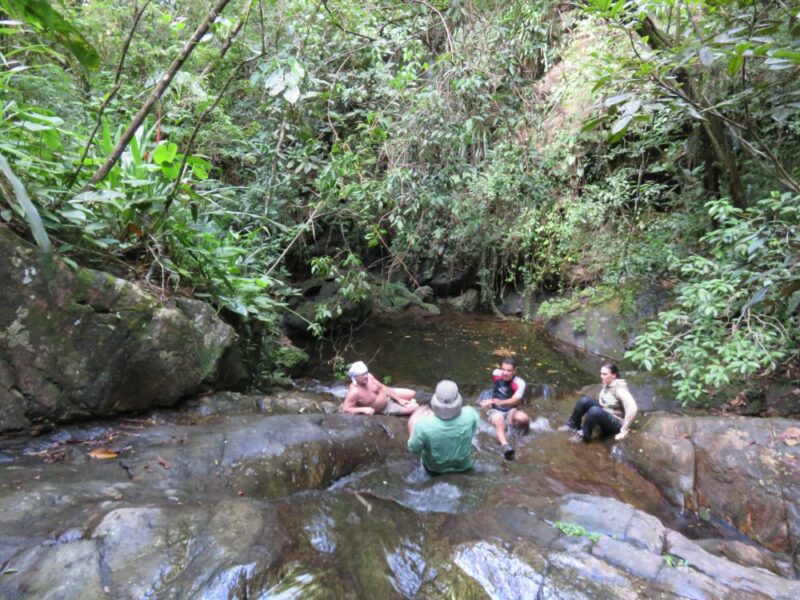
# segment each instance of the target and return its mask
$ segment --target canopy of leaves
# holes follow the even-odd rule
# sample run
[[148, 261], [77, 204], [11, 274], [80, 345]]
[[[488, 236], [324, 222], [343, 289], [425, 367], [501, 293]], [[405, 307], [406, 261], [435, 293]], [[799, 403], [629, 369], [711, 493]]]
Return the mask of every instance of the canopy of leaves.
[[[312, 274], [338, 280], [341, 303], [370, 293], [366, 270], [415, 285], [439, 270], [461, 265], [475, 274], [488, 303], [510, 285], [525, 290], [568, 290], [605, 282], [678, 280], [673, 306], [631, 355], [644, 366], [670, 369], [682, 398], [696, 402], [699, 390], [759, 373], [796, 358], [794, 284], [775, 269], [796, 262], [795, 242], [772, 244], [770, 234], [792, 239], [792, 219], [758, 203], [766, 197], [789, 206], [798, 197], [800, 32], [797, 8], [778, 2], [588, 0], [578, 8], [547, 0], [369, 1], [329, 0], [158, 2], [114, 0], [78, 3], [0, 1], [0, 153], [9, 162], [0, 177], [1, 219], [51, 242], [62, 256], [116, 271], [162, 293], [190, 292], [213, 303], [261, 348], [280, 335], [280, 317], [292, 308], [295, 282]], [[722, 298], [731, 285], [738, 289], [716, 313], [721, 329], [702, 329], [689, 297]], [[765, 242], [746, 259], [747, 276], [741, 274], [740, 254], [717, 236], [731, 228]], [[747, 342], [761, 344], [764, 357], [752, 360], [735, 349]], [[334, 301], [309, 326], [318, 333], [338, 308]], [[703, 356], [691, 342], [712, 339], [720, 354]], [[694, 274], [699, 264], [712, 264], [715, 276]], [[686, 371], [687, 355], [698, 372]]]

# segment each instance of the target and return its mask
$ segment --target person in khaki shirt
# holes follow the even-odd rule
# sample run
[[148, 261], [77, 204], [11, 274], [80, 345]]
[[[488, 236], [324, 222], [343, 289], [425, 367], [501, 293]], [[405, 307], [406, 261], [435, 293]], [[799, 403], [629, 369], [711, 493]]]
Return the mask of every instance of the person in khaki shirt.
[[559, 429], [563, 431], [574, 431], [573, 441], [580, 441], [589, 442], [596, 426], [600, 428], [602, 436], [614, 435], [616, 440], [624, 439], [629, 432], [638, 410], [637, 404], [632, 396], [624, 379], [620, 378], [620, 374], [617, 366], [613, 364], [606, 364], [601, 367], [600, 376], [603, 386], [599, 394], [599, 399], [595, 400], [588, 396], [582, 396], [575, 405], [573, 412], [566, 424]]

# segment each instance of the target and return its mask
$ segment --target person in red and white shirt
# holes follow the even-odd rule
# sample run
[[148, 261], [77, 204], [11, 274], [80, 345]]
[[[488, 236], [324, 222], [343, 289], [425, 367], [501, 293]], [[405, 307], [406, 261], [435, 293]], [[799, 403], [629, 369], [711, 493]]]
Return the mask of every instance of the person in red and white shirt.
[[512, 357], [507, 357], [502, 360], [501, 368], [493, 371], [493, 382], [492, 397], [480, 401], [481, 408], [487, 410], [487, 419], [495, 426], [497, 438], [506, 459], [511, 460], [514, 455], [514, 448], [509, 444], [506, 432], [508, 426], [516, 426], [523, 432], [527, 432], [530, 426], [530, 417], [520, 408], [525, 392], [525, 381], [520, 377], [516, 375], [516, 359]]

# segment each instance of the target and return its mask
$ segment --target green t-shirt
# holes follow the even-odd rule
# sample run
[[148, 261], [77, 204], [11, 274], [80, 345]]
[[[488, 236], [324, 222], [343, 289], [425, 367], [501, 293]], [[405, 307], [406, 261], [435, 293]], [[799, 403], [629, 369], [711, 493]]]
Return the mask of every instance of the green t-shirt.
[[459, 415], [453, 419], [445, 420], [440, 419], [434, 415], [423, 419], [416, 423], [412, 436], [408, 442], [408, 448], [410, 452], [420, 455], [424, 466], [428, 470], [435, 473], [462, 472], [471, 469], [473, 465], [472, 450], [472, 439], [477, 430], [479, 421], [477, 412], [472, 407], [463, 407]]

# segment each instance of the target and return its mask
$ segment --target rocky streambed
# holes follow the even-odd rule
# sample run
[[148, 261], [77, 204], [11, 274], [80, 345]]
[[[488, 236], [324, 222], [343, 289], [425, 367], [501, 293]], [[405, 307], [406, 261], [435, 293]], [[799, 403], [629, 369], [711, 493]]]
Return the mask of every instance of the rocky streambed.
[[[185, 411], [156, 412], [133, 419], [61, 428], [42, 438], [5, 438], [0, 451], [0, 596], [4, 598], [595, 598], [800, 598], [800, 583], [794, 578], [792, 549], [798, 507], [793, 487], [760, 478], [767, 489], [780, 490], [783, 527], [756, 543], [731, 526], [727, 508], [709, 505], [703, 468], [666, 478], [668, 439], [694, 443], [692, 429], [667, 435], [671, 417], [653, 417], [623, 443], [572, 444], [550, 427], [564, 409], [541, 410], [532, 432], [518, 441], [518, 461], [503, 462], [489, 431], [483, 429], [476, 438], [476, 468], [468, 474], [430, 477], [405, 450], [406, 424], [402, 418], [343, 416], [334, 397], [289, 392], [271, 397], [230, 395], [209, 397]], [[666, 499], [680, 490], [688, 507], [709, 512], [708, 521], [687, 516]], [[796, 457], [793, 446], [765, 438], [748, 445]], [[751, 511], [749, 531], [754, 533], [760, 519], [777, 519], [774, 513]], [[642, 471], [663, 476], [644, 478], [635, 467], [637, 454], [652, 458]], [[663, 442], [657, 456], [648, 438]], [[691, 448], [699, 455], [705, 446], [698, 442]], [[771, 423], [777, 435], [784, 424]]]

